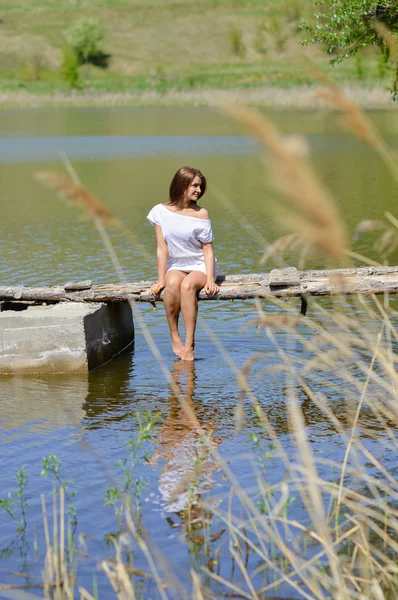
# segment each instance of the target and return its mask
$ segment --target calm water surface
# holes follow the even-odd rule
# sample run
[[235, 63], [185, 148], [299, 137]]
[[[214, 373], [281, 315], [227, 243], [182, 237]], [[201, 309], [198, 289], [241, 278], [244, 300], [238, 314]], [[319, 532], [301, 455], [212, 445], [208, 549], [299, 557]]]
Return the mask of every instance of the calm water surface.
[[[166, 200], [169, 182], [176, 169], [184, 163], [199, 167], [208, 177], [209, 191], [203, 204], [210, 209], [215, 236], [215, 248], [222, 273], [257, 272], [267, 267], [258, 265], [266, 244], [283, 233], [274, 214], [275, 199], [263, 166], [264, 158], [257, 143], [221, 114], [205, 109], [122, 109], [114, 110], [55, 110], [3, 113], [0, 117], [1, 280], [3, 284], [61, 284], [71, 279], [91, 279], [96, 283], [116, 280], [106, 253], [90, 223], [80, 220], [75, 208], [65, 205], [33, 178], [37, 170], [64, 170], [59, 153], [66, 152], [86, 186], [106, 203], [112, 212], [124, 222], [137, 239], [135, 246], [117, 231], [110, 232], [128, 280], [154, 279], [156, 271], [154, 234], [145, 217], [152, 205]], [[136, 345], [87, 377], [3, 377], [0, 382], [0, 426], [1, 444], [0, 499], [15, 489], [16, 469], [24, 464], [28, 473], [28, 539], [15, 535], [15, 524], [5, 511], [0, 512], [1, 542], [0, 583], [16, 582], [11, 572], [28, 571], [33, 579], [41, 574], [45, 549], [40, 501], [42, 491], [51, 504], [52, 480], [40, 476], [43, 457], [55, 453], [62, 464], [61, 471], [76, 495], [74, 503], [88, 556], [79, 557], [80, 582], [92, 589], [92, 574], [97, 562], [113, 553], [103, 539], [118, 528], [112, 508], [104, 504], [106, 489], [116, 486], [121, 474], [116, 462], [129, 456], [127, 444], [137, 433], [136, 413], [159, 412], [161, 419], [155, 430], [150, 462], [141, 461], [135, 471], [144, 485], [141, 496], [145, 527], [154, 543], [172, 562], [176, 575], [187, 582], [189, 567], [207, 558], [202, 546], [190, 534], [182, 541], [186, 493], [172, 494], [179, 482], [184, 480], [200, 450], [200, 442], [137, 328]], [[281, 361], [274, 344], [251, 321], [258, 316], [253, 302], [214, 303], [201, 304], [196, 363], [191, 367], [173, 359], [163, 308], [140, 307], [142, 315], [184, 397], [206, 431], [213, 431], [214, 445], [247, 491], [254, 487], [256, 472], [255, 450], [249, 436], [260, 431], [247, 397], [243, 398], [246, 426], [237, 433], [235, 413], [240, 394], [232, 366], [242, 367], [253, 354], [259, 357], [250, 377], [251, 387], [290, 454], [295, 452], [286, 417], [287, 378], [277, 369]], [[396, 187], [380, 160], [370, 150], [337, 128], [334, 118], [310, 114], [278, 113], [271, 115], [285, 135], [304, 134], [310, 148], [315, 168], [332, 192], [351, 233], [362, 218], [383, 218], [384, 211], [396, 211]], [[341, 462], [344, 450], [332, 428], [307, 397], [301, 399], [311, 443], [317, 456]], [[212, 458], [207, 456], [198, 493], [227, 509], [227, 490], [223, 473]], [[319, 374], [310, 384], [327, 396], [336, 415], [344, 421], [349, 412], [345, 401], [349, 390], [339, 388], [338, 372]], [[311, 349], [302, 343], [313, 335], [304, 330], [301, 341], [279, 332], [276, 341], [292, 360], [311, 357]], [[372, 115], [394, 148], [398, 143], [398, 115], [392, 112]], [[378, 258], [369, 237], [358, 241], [354, 250]], [[282, 470], [277, 460], [269, 462], [269, 482], [279, 480]], [[358, 310], [358, 317], [369, 332], [377, 330], [369, 314]], [[97, 575], [103, 596], [113, 595], [103, 576]], [[221, 574], [229, 578], [230, 563], [221, 561]], [[286, 254], [286, 264], [297, 265], [297, 255]], [[214, 521], [210, 531], [217, 535], [223, 527]], [[377, 441], [363, 434], [369, 450]], [[322, 260], [317, 256], [309, 265], [322, 267]], [[302, 507], [297, 502], [295, 517], [300, 518]], [[266, 313], [281, 310], [265, 304]], [[217, 339], [209, 338], [205, 327], [209, 327]], [[397, 264], [398, 257], [391, 256], [390, 264]], [[344, 365], [354, 373], [356, 366]]]

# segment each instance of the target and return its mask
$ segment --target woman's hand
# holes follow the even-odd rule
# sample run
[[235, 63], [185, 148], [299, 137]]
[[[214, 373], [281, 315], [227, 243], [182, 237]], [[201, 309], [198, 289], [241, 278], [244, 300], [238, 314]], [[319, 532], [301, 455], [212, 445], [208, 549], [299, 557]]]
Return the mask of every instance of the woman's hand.
[[151, 291], [152, 293], [155, 297], [158, 296], [165, 287], [165, 282], [163, 281], [158, 280], [158, 281], [154, 283], [151, 287]]
[[216, 295], [219, 291], [220, 290], [219, 286], [215, 283], [214, 279], [210, 279], [212, 280], [207, 280], [207, 281], [204, 287], [204, 291], [205, 291], [207, 295], [211, 296]]

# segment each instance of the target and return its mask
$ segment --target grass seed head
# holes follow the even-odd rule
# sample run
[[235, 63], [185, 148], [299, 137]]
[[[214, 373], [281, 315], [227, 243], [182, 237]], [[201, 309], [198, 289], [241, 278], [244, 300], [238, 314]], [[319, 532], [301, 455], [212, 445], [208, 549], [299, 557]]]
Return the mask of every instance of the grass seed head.
[[379, 150], [383, 144], [382, 140], [377, 130], [361, 108], [344, 93], [342, 89], [331, 80], [312, 63], [308, 63], [310, 70], [315, 78], [327, 88], [324, 91], [318, 92], [313, 96], [317, 99], [321, 99], [326, 101], [334, 107], [340, 110], [343, 114], [340, 120], [343, 126], [357, 137], [375, 150]]
[[319, 180], [306, 159], [304, 149], [304, 141], [299, 152], [297, 141], [293, 144], [286, 143], [273, 124], [263, 115], [258, 111], [244, 107], [231, 104], [227, 104], [223, 107], [229, 115], [244, 125], [261, 143], [270, 153], [270, 161], [267, 155], [267, 165], [270, 169], [276, 189], [284, 194], [291, 206], [296, 211], [288, 218], [284, 217], [283, 225], [292, 231], [301, 235], [306, 241], [314, 244], [330, 258], [338, 259], [343, 256], [346, 248], [346, 235], [344, 225], [338, 214], [333, 200], [329, 193]]
[[118, 226], [119, 222], [99, 199], [84, 187], [76, 183], [67, 177], [55, 172], [48, 172], [40, 171], [35, 174], [36, 179], [49, 187], [55, 190], [61, 199], [68, 201], [76, 205], [83, 210], [92, 218], [96, 218], [102, 221], [104, 225], [111, 226]]

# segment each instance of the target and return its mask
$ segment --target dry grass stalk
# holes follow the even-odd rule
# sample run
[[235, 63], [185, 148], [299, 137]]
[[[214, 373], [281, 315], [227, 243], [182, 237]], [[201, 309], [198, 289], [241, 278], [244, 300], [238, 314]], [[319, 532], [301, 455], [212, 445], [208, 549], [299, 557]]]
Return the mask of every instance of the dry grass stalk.
[[[256, 395], [253, 391], [245, 372], [238, 367], [228, 352], [224, 347], [215, 333], [200, 316], [198, 320], [208, 337], [213, 343], [223, 357], [226, 363], [231, 369], [236, 378], [239, 389], [241, 394], [249, 398], [256, 413], [260, 421], [265, 427], [285, 464], [288, 465], [289, 460], [276, 432], [262, 407], [260, 402]], [[217, 455], [220, 465], [227, 474], [231, 483], [233, 483], [239, 490], [239, 485], [225, 461], [224, 461]], [[244, 492], [243, 495], [248, 502], [249, 499]], [[241, 494], [244, 491], [240, 490]]]
[[136, 598], [133, 586], [124, 564], [123, 563], [119, 555], [117, 559], [112, 565], [109, 561], [103, 561], [99, 564], [106, 574], [110, 582], [118, 600], [135, 600]]
[[190, 572], [193, 585], [193, 591], [194, 593], [193, 600], [204, 600], [204, 597], [202, 588], [202, 584], [199, 576], [194, 569], [191, 569]]
[[70, 162], [67, 156], [63, 155], [64, 163], [70, 177], [70, 179], [56, 172], [35, 172], [35, 178], [42, 183], [55, 190], [61, 199], [71, 203], [81, 209], [85, 216], [93, 220], [102, 238], [104, 244], [112, 255], [112, 261], [115, 267], [115, 253], [104, 238], [101, 231], [102, 227], [110, 227], [119, 229], [128, 240], [134, 244], [134, 249], [147, 258], [152, 258], [146, 249], [119, 219], [113, 215], [109, 209], [103, 204], [99, 198], [87, 190], [80, 182], [76, 172]]
[[380, 220], [373, 219], [373, 220], [367, 219], [359, 222], [354, 231], [353, 238], [353, 242], [357, 241], [362, 234], [366, 232], [370, 232], [384, 230], [386, 227], [386, 223]]
[[283, 259], [282, 254], [286, 252], [295, 253], [300, 250], [299, 258], [297, 264], [297, 269], [303, 269], [307, 258], [316, 250], [311, 243], [305, 241], [300, 234], [296, 233], [285, 235], [279, 238], [269, 246], [260, 260], [260, 264], [265, 264], [268, 260], [277, 258], [281, 263]]
[[367, 117], [363, 110], [354, 102], [348, 98], [341, 88], [330, 79], [312, 63], [308, 61], [307, 64], [314, 77], [321, 83], [327, 87], [326, 91], [316, 93], [314, 97], [326, 100], [339, 109], [344, 115], [342, 122], [351, 132], [375, 150], [379, 150], [384, 144], [384, 142], [378, 131]]
[[[271, 244], [268, 242], [263, 233], [259, 232], [248, 219], [231, 201], [219, 188], [212, 186], [212, 191], [218, 202], [222, 203], [228, 212], [229, 216], [233, 217], [240, 226], [250, 237], [264, 252], [263, 256], [258, 263], [263, 266], [271, 257], [278, 266], [282, 267], [287, 266], [281, 254], [285, 251], [293, 251], [302, 246], [299, 262], [299, 268], [304, 268], [305, 260], [313, 248], [310, 243], [306, 243], [300, 235], [296, 233], [287, 235], [280, 238]], [[290, 144], [286, 146], [297, 153], [296, 144], [293, 146]]]
[[303, 321], [303, 317], [301, 315], [281, 314], [267, 314], [263, 313], [260, 317], [252, 320], [247, 323], [243, 329], [245, 329], [254, 325], [261, 325], [264, 327], [269, 327], [273, 329], [281, 329], [289, 330], [294, 329]]
[[44, 589], [46, 598], [53, 598], [55, 592], [57, 600], [74, 600], [76, 579], [75, 566], [69, 563], [65, 550], [65, 492], [62, 485], [59, 490], [59, 524], [58, 520], [57, 502], [58, 496], [55, 490], [53, 496], [53, 544], [51, 545], [46, 506], [44, 496], [41, 496], [46, 546], [45, 566], [43, 574]]
[[320, 542], [325, 550], [325, 554], [327, 555], [335, 589], [333, 597], [337, 599], [350, 598], [341, 571], [341, 565], [337, 554], [332, 545], [332, 537], [329, 529], [327, 525], [326, 515], [324, 511], [323, 490], [316, 482], [318, 478], [315, 458], [309, 444], [306, 429], [301, 410], [298, 406], [296, 397], [291, 386], [289, 386], [290, 398], [288, 402], [289, 415], [292, 426], [298, 452], [304, 468], [306, 477], [305, 488], [302, 492], [301, 496], [313, 521]]
[[357, 226], [352, 237], [354, 242], [358, 240], [360, 236], [364, 233], [379, 231], [383, 232], [373, 244], [373, 249], [378, 252], [386, 256], [393, 253], [398, 246], [398, 231], [396, 225], [389, 227], [386, 222], [379, 220], [362, 220]]
[[393, 253], [397, 249], [398, 245], [398, 233], [396, 229], [392, 228], [388, 228], [380, 237], [374, 244], [373, 248], [380, 253], [385, 257], [386, 257]]
[[338, 86], [309, 61], [309, 67], [315, 78], [327, 87], [327, 90], [316, 94], [316, 98], [321, 98], [328, 101], [331, 105], [339, 109], [344, 115], [341, 119], [342, 125], [353, 133], [357, 137], [376, 151], [384, 162], [398, 184], [398, 166], [391, 149], [363, 110], [343, 92], [341, 88]]
[[[341, 334], [337, 331], [333, 336], [325, 330], [319, 334], [315, 343], [303, 340], [305, 352], [314, 354], [303, 360], [295, 360], [301, 378], [310, 378], [315, 384], [317, 373], [338, 371], [340, 381], [345, 381], [352, 393], [357, 393], [361, 398], [362, 388], [361, 375], [366, 380], [369, 375], [369, 362], [367, 363], [367, 357], [371, 358], [377, 349], [378, 373], [371, 371], [370, 376], [372, 388], [376, 386], [379, 391], [378, 395], [372, 398], [372, 402], [367, 404], [369, 410], [373, 413], [384, 429], [388, 432], [387, 422], [397, 420], [398, 412], [395, 403], [397, 380], [397, 375], [394, 366], [395, 358], [388, 349], [377, 348], [377, 339], [362, 331], [361, 327], [354, 324], [357, 333], [353, 332], [348, 337], [346, 333]], [[344, 367], [347, 362], [352, 364], [356, 362], [356, 371], [354, 374]], [[335, 389], [336, 395], [341, 395], [340, 386], [329, 382], [329, 389]], [[348, 396], [346, 400], [347, 407], [352, 406], [353, 398]], [[382, 326], [388, 329], [388, 322], [386, 318]], [[296, 336], [295, 340], [299, 341], [300, 337]], [[380, 368], [385, 375], [380, 374]], [[331, 343], [332, 347], [328, 348]]]
[[211, 193], [214, 195], [218, 202], [224, 205], [225, 209], [228, 211], [228, 215], [234, 218], [234, 219], [241, 227], [261, 249], [267, 248], [269, 246], [268, 242], [263, 233], [258, 230], [248, 219], [246, 215], [242, 213], [220, 189], [216, 186], [212, 185]]
[[[239, 548], [243, 545], [249, 549], [256, 558], [256, 562], [261, 564], [263, 569], [267, 568], [279, 577], [281, 582], [287, 584], [301, 597], [311, 600], [315, 598], [323, 599], [324, 595], [316, 580], [317, 571], [313, 570], [309, 560], [303, 569], [302, 560], [285, 544], [278, 527], [281, 523], [285, 525], [286, 521], [283, 517], [259, 515], [255, 516], [251, 515], [248, 507], [245, 503], [243, 507], [249, 514], [248, 519], [244, 521], [233, 516], [230, 509], [226, 516], [215, 509], [214, 512], [226, 525], [234, 545]], [[239, 593], [244, 597], [252, 599], [252, 595], [248, 594], [227, 580], [202, 567], [202, 570], [217, 581], [223, 583], [225, 587]], [[292, 571], [288, 572], [288, 568], [281, 568], [273, 557], [272, 546], [277, 549], [288, 565], [292, 567]], [[297, 522], [291, 521], [292, 529], [290, 533], [293, 539], [293, 531], [299, 529], [302, 534], [307, 530]], [[302, 583], [305, 587], [301, 586], [295, 577], [296, 574], [300, 574]], [[246, 534], [246, 529], [250, 531], [251, 535]], [[260, 593], [264, 590], [256, 590], [256, 593]]]
[[[121, 231], [128, 241], [134, 244], [134, 247], [139, 253], [147, 258], [152, 259], [152, 257], [146, 249], [124, 224], [120, 220], [116, 218], [112, 214], [112, 219], [111, 223]], [[65, 167], [72, 181], [78, 186], [82, 187], [80, 180], [77, 173], [65, 152], [61, 152], [60, 154]], [[102, 204], [100, 200], [96, 198], [97, 204]], [[89, 193], [91, 196], [93, 195]]]
[[89, 593], [86, 589], [81, 586], [79, 586], [78, 590], [82, 599], [87, 600], [96, 600], [96, 598]]
[[[323, 401], [321, 397], [314, 396], [311, 391], [307, 388], [308, 393], [311, 395], [311, 399], [319, 408], [325, 412], [325, 416], [333, 422], [334, 422], [338, 430], [344, 437], [344, 432], [339, 423], [327, 409], [327, 402]], [[356, 449], [375, 465], [379, 472], [383, 472], [385, 477], [390, 478], [381, 465], [376, 463], [374, 459], [368, 451], [363, 446], [359, 440], [355, 439], [355, 445]], [[344, 487], [344, 495], [348, 494], [344, 498], [345, 505], [348, 507], [349, 498], [352, 497], [352, 492]], [[309, 482], [306, 468], [303, 472], [304, 479], [303, 480], [304, 490], [306, 490]], [[295, 372], [293, 367], [292, 374], [305, 389], [306, 385], [300, 378], [299, 375]], [[376, 480], [372, 481], [372, 486], [377, 499], [377, 489], [373, 487], [381, 484]], [[358, 462], [358, 472], [360, 472], [362, 477], [364, 477], [363, 466]], [[317, 484], [326, 491], [327, 490], [327, 486], [326, 482], [318, 482]], [[369, 498], [367, 501], [368, 507], [363, 510], [364, 514], [369, 516]], [[350, 506], [350, 508], [354, 514], [356, 510], [360, 510], [357, 507]], [[394, 478], [391, 480], [391, 484], [395, 487], [397, 483]], [[287, 356], [281, 353], [282, 359], [288, 361]], [[379, 501], [376, 499], [375, 507], [379, 507]], [[388, 493], [394, 494], [393, 487]], [[391, 517], [388, 518], [391, 524]], [[355, 575], [350, 575], [351, 579]], [[304, 429], [300, 428], [303, 433]], [[294, 422], [298, 422], [296, 418]], [[339, 493], [337, 493], [337, 497], [339, 497]], [[312, 514], [310, 510], [308, 514]], [[370, 556], [369, 560], [373, 560]], [[357, 581], [355, 585], [359, 585]]]
[[[295, 397], [291, 398], [290, 410], [296, 429], [297, 444], [301, 460], [297, 465], [287, 460], [289, 484], [298, 488], [314, 528], [307, 531], [308, 535], [322, 546], [322, 552], [317, 554], [318, 558], [325, 558], [328, 569], [324, 570], [324, 564], [302, 560], [297, 546], [295, 554], [282, 538], [278, 529], [271, 526], [271, 522], [292, 526], [285, 539], [295, 538], [294, 528], [300, 527], [285, 519], [279, 518], [279, 512], [287, 493], [282, 491], [281, 501], [273, 506], [270, 516], [259, 515], [249, 498], [241, 490], [238, 495], [249, 515], [246, 525], [251, 528], [250, 536], [243, 533], [241, 522], [236, 525], [229, 515], [227, 521], [231, 536], [237, 543], [231, 549], [231, 554], [239, 565], [249, 589], [248, 593], [206, 569], [208, 575], [243, 597], [256, 598], [247, 580], [248, 571], [239, 551], [241, 542], [247, 544], [255, 556], [274, 573], [280, 574], [280, 581], [287, 583], [301, 595], [310, 598], [325, 598], [325, 591], [337, 598], [380, 597], [384, 584], [391, 585], [394, 564], [387, 554], [383, 554], [370, 543], [368, 531], [383, 541], [384, 547], [393, 552], [398, 552], [398, 546], [394, 538], [398, 528], [398, 523], [394, 510], [390, 507], [386, 508], [387, 520], [392, 534], [380, 527], [380, 502], [385, 494], [395, 495], [398, 485], [395, 479], [366, 448], [356, 436], [347, 437], [344, 424], [335, 416], [324, 394], [315, 395], [311, 388], [286, 354], [281, 351], [280, 355], [296, 384], [300, 385], [314, 404], [327, 418], [347, 445], [347, 454], [354, 462], [355, 468], [348, 467], [348, 459], [343, 466], [347, 478], [359, 478], [370, 494], [359, 494], [348, 486], [334, 484], [320, 477], [317, 468], [317, 457], [313, 454], [307, 437], [305, 420]], [[317, 330], [325, 337], [321, 342], [333, 345], [334, 357], [358, 360], [358, 372], [369, 379], [372, 385], [395, 401], [394, 387], [371, 370], [365, 359], [353, 351], [355, 347], [369, 352], [381, 342], [355, 323], [359, 337], [355, 343], [347, 344], [347, 339], [354, 340], [352, 316], [348, 311], [338, 316], [332, 314], [333, 322], [344, 332], [344, 336], [334, 331]], [[328, 522], [330, 515], [323, 510], [323, 497], [328, 494], [351, 514], [362, 515], [364, 524], [357, 521], [354, 528], [347, 518], [339, 523], [335, 533]], [[264, 546], [264, 538], [274, 544], [286, 561], [286, 571], [279, 573], [278, 566], [269, 556]], [[339, 553], [344, 552], [343, 542], [352, 544], [354, 549], [350, 570], [340, 559]], [[370, 477], [361, 462], [363, 456], [388, 481], [389, 486], [375, 477]], [[391, 356], [381, 350], [375, 354], [385, 370], [392, 371]], [[248, 368], [236, 373], [244, 391], [249, 393]], [[267, 436], [279, 438], [266, 418], [263, 422]], [[374, 410], [383, 420], [387, 415], [378, 403], [373, 403]], [[363, 402], [364, 394], [358, 408], [351, 432], [355, 430]], [[275, 341], [270, 325], [273, 320], [266, 316], [267, 330], [271, 338]], [[297, 575], [310, 592], [309, 594], [296, 584]], [[357, 391], [363, 393], [363, 385], [357, 379]], [[329, 357], [331, 365], [336, 364], [333, 357]], [[308, 369], [307, 375], [312, 375], [312, 369]], [[330, 462], [331, 467], [341, 466]], [[352, 381], [349, 372], [346, 379]], [[259, 590], [253, 590], [258, 597]], [[299, 340], [300, 335], [293, 331]]]
[[347, 445], [344, 457], [340, 478], [339, 491], [336, 509], [338, 515], [340, 510], [342, 495], [343, 484], [350, 450], [352, 446], [358, 423], [360, 412], [366, 397], [367, 392], [372, 371], [373, 371], [381, 340], [381, 331], [378, 336], [375, 351], [372, 357], [368, 372], [357, 408], [352, 427], [350, 438]]
[[265, 116], [254, 110], [226, 103], [222, 108], [232, 117], [244, 125], [271, 153], [273, 178], [276, 188], [283, 193], [297, 212], [293, 217], [284, 216], [283, 226], [300, 235], [308, 242], [323, 250], [327, 257], [339, 260], [344, 254], [347, 245], [345, 229], [336, 209], [335, 205], [329, 193], [321, 183], [305, 158], [292, 151], [284, 141], [275, 127]]
[[[289, 549], [283, 541], [278, 531], [268, 527], [267, 523], [263, 521], [258, 509], [254, 504], [252, 500], [242, 488], [237, 483], [234, 476], [226, 466], [224, 469], [232, 485], [236, 486], [234, 488], [238, 497], [242, 502], [246, 510], [255, 517], [250, 517], [250, 522], [257, 537], [259, 546], [253, 544], [249, 537], [244, 541], [251, 547], [256, 554], [259, 554], [259, 548], [263, 548], [261, 554], [261, 558], [268, 565], [270, 569], [280, 572], [284, 580], [306, 598], [314, 598], [305, 593], [299, 585], [288, 576], [283, 575], [283, 572], [278, 570], [277, 566], [268, 557], [268, 553], [264, 543], [264, 527], [266, 532], [265, 540], [271, 536], [272, 541], [286, 559], [302, 576], [304, 584], [311, 590], [316, 591], [315, 597], [321, 598], [325, 597], [319, 593], [318, 587], [313, 588], [313, 579], [307, 577], [305, 573], [301, 573], [301, 569], [297, 558]], [[286, 460], [286, 466], [289, 467], [289, 461], [284, 452], [277, 435], [274, 431], [261, 406], [257, 403], [255, 406], [268, 434], [277, 446], [279, 455]], [[245, 594], [245, 592], [213, 572], [203, 568], [203, 569], [209, 576], [222, 583], [227, 587], [236, 593], [240, 593], [244, 597], [254, 597]], [[241, 373], [238, 369], [237, 373], [239, 378], [244, 378]], [[246, 382], [244, 391], [249, 392]], [[258, 528], [256, 524], [257, 520], [262, 525]], [[221, 346], [220, 351], [225, 353], [225, 351]], [[226, 354], [226, 359], [230, 362], [229, 358]], [[210, 330], [208, 335], [212, 336]], [[217, 340], [214, 340], [217, 345], [218, 348]], [[213, 507], [213, 512], [217, 513]], [[238, 535], [242, 535], [241, 530]]]
[[50, 172], [40, 171], [35, 174], [36, 179], [42, 183], [55, 190], [63, 200], [69, 201], [85, 211], [90, 217], [100, 219], [105, 226], [118, 226], [119, 222], [98, 198], [81, 185], [76, 183], [69, 178], [55, 172]]
[[372, 259], [357, 252], [347, 249], [345, 253], [347, 257], [364, 264], [371, 266], [377, 266], [375, 267], [383, 266], [383, 264], [378, 261]]
[[[137, 529], [131, 511], [127, 510], [126, 513], [126, 523], [128, 531], [136, 541], [147, 561], [156, 583], [160, 598], [163, 600], [168, 600], [164, 583], [160, 575], [159, 571], [160, 559], [157, 563], [153, 555], [153, 552], [149, 545]], [[169, 580], [172, 581], [171, 573]]]

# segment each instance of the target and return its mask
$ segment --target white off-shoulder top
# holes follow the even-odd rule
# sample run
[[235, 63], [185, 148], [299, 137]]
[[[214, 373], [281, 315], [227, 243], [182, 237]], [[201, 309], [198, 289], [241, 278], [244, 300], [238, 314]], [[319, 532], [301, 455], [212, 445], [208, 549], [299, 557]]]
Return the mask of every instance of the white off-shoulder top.
[[[158, 204], [151, 209], [147, 217], [148, 221], [153, 225], [160, 225], [163, 235], [168, 247], [168, 257], [167, 270], [179, 270], [187, 272], [194, 271], [200, 271], [206, 274], [202, 243], [209, 243], [213, 241], [213, 236], [211, 222], [209, 219], [205, 219], [179, 214], [168, 209], [162, 204]], [[217, 275], [217, 265], [215, 260], [214, 276]]]

